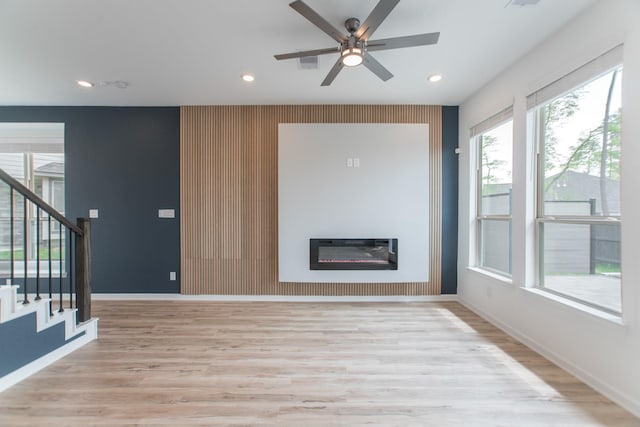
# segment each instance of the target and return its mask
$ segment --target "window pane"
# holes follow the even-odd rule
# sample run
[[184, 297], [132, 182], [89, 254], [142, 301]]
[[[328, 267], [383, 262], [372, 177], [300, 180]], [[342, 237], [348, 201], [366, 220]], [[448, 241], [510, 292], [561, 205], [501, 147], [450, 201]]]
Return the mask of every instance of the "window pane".
[[490, 269], [510, 275], [511, 273], [511, 221], [489, 220], [484, 219], [479, 221], [480, 237], [480, 258], [479, 263], [481, 267]]
[[64, 214], [64, 154], [60, 153], [33, 153], [33, 159], [34, 191], [47, 203], [63, 214]]
[[25, 184], [25, 174], [24, 170], [25, 162], [23, 153], [0, 153], [0, 169], [2, 169], [11, 176], [23, 184]]
[[621, 313], [620, 228], [620, 224], [606, 224], [600, 225], [553, 223], [540, 224], [541, 283], [545, 288]]
[[512, 120], [485, 133], [480, 136], [481, 145], [480, 149], [481, 157], [481, 210], [481, 215], [509, 215], [511, 210], [512, 166], [512, 147], [513, 131]]
[[[9, 262], [3, 262], [11, 259], [11, 232], [11, 191], [9, 185], [0, 180], [0, 275], [9, 271], [10, 267]], [[24, 199], [18, 192], [13, 191], [13, 229], [14, 259], [19, 260], [23, 260], [24, 246]]]
[[64, 204], [64, 180], [53, 180], [52, 183], [52, 196], [53, 194], [52, 202], [52, 206], [58, 211], [63, 214], [65, 209]]
[[[27, 205], [27, 232], [25, 237], [24, 198], [16, 191], [14, 195], [14, 225], [13, 244], [14, 260], [23, 262], [25, 254], [25, 238], [27, 243], [28, 271], [32, 277], [37, 270], [36, 260], [39, 248], [41, 272], [48, 271], [49, 242], [51, 245], [51, 260], [57, 260], [64, 256], [66, 244], [66, 233], [59, 234], [60, 224], [53, 220], [50, 235], [46, 214], [41, 210], [39, 224], [36, 215], [36, 207], [30, 201]], [[0, 167], [28, 187], [45, 201], [64, 215], [64, 153], [0, 152]], [[8, 275], [10, 270], [11, 246], [11, 217], [8, 184], [0, 185], [0, 275]], [[23, 270], [23, 264], [19, 264], [19, 275]], [[53, 268], [55, 276], [58, 268], [57, 263]]]
[[620, 212], [620, 136], [621, 114], [621, 87], [622, 67], [606, 74], [583, 86], [543, 106], [541, 110], [544, 142], [543, 159], [544, 180], [543, 185], [545, 215], [571, 215], [619, 216]]
[[0, 275], [5, 278], [10, 268], [6, 261], [10, 259], [11, 255], [10, 250], [10, 229], [11, 225], [10, 218], [10, 201], [11, 199], [9, 186], [4, 181], [0, 181]]

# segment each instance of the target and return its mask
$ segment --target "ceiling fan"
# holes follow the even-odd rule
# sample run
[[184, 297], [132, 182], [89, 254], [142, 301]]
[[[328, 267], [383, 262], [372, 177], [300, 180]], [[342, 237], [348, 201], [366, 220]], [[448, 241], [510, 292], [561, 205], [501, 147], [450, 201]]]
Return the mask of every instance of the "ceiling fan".
[[438, 32], [375, 40], [369, 40], [372, 35], [400, 0], [380, 0], [371, 13], [362, 24], [357, 18], [348, 18], [344, 25], [349, 34], [345, 35], [337, 29], [301, 0], [297, 0], [289, 4], [291, 7], [337, 42], [337, 47], [273, 55], [278, 60], [307, 57], [335, 53], [340, 53], [339, 58], [323, 81], [321, 86], [329, 86], [344, 66], [354, 67], [362, 64], [385, 82], [394, 75], [375, 59], [369, 52], [375, 51], [410, 47], [437, 44], [440, 32]]

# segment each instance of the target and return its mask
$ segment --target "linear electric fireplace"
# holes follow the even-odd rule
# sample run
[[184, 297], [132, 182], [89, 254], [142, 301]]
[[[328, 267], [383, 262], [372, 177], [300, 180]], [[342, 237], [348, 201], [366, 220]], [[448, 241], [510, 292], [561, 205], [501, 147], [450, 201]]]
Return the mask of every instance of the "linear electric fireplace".
[[310, 270], [398, 270], [398, 239], [310, 239]]

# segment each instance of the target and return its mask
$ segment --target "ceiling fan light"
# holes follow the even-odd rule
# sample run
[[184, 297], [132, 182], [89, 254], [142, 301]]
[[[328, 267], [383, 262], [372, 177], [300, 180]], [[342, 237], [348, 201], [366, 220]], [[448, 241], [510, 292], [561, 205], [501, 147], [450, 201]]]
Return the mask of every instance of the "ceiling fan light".
[[363, 49], [356, 47], [348, 47], [343, 50], [341, 54], [342, 56], [342, 61], [345, 66], [352, 67], [360, 65], [364, 61], [363, 54]]

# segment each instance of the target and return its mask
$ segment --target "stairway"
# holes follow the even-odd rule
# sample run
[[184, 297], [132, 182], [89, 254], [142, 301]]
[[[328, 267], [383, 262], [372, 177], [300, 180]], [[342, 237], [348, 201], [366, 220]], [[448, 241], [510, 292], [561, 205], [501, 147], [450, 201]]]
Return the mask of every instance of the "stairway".
[[18, 295], [18, 285], [0, 285], [0, 392], [97, 338], [98, 319], [94, 318], [84, 322], [76, 323], [77, 309], [67, 308], [60, 312], [56, 307], [51, 314], [48, 297], [36, 301], [34, 295], [29, 296], [30, 303], [24, 305]]

